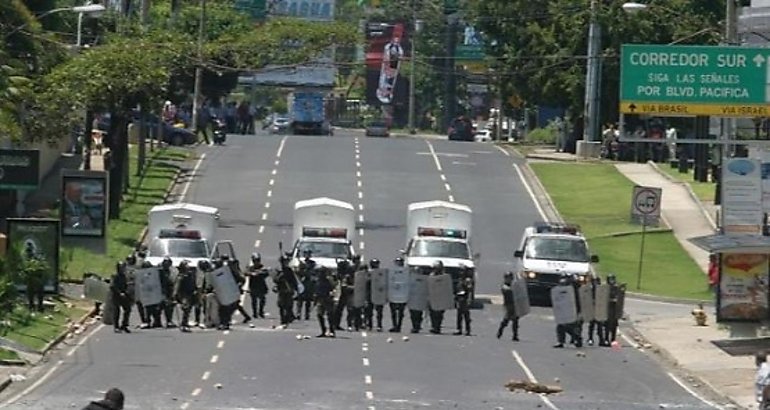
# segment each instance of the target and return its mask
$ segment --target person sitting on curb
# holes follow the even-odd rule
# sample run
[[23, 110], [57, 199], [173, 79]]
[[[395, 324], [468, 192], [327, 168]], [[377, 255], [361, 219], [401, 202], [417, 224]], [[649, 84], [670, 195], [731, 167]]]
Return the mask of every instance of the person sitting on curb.
[[111, 388], [106, 392], [103, 400], [96, 401], [92, 401], [90, 404], [83, 408], [83, 410], [123, 410], [124, 406], [124, 394], [120, 389], [116, 388]]

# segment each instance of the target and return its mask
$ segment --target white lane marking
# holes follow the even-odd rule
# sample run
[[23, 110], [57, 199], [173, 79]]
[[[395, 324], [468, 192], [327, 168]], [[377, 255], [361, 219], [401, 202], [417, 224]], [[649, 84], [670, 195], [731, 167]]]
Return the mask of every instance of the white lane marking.
[[225, 335], [228, 335], [230, 332], [230, 330], [226, 330], [222, 333]]
[[364, 230], [365, 229], [361, 228], [359, 230], [359, 236], [364, 236]]
[[367, 336], [367, 332], [363, 331], [362, 330], [362, 334], [361, 332], [362, 337], [366, 338]]
[[197, 396], [201, 393], [202, 389], [200, 388], [195, 388], [191, 394], [193, 397]]
[[274, 185], [275, 182], [274, 179], [270, 179], [269, 184], [270, 186]]
[[360, 190], [358, 193], [358, 198], [361, 199], [363, 198], [363, 194]]
[[505, 155], [509, 157], [511, 156], [509, 152], [501, 147], [497, 145], [494, 145], [496, 149], [497, 148], [500, 151]]
[[272, 197], [272, 190], [269, 190], [267, 193], [267, 197], [269, 198]]
[[444, 184], [446, 190], [449, 191], [451, 191], [451, 186], [447, 183]]
[[373, 398], [373, 393], [370, 391], [366, 391], [365, 395], [368, 400], [373, 400], [374, 396]]
[[362, 359], [363, 361], [363, 366], [368, 367], [370, 364], [370, 362], [368, 358], [364, 358]]
[[361, 188], [362, 186], [362, 182], [363, 181], [359, 180], [357, 182], [357, 187]]
[[222, 349], [225, 343], [225, 341], [224, 340], [220, 340], [217, 344], [217, 349]]
[[210, 360], [210, 364], [211, 363], [213, 364], [218, 362], [219, 356], [217, 355], [213, 355]]
[[438, 171], [443, 173], [443, 170], [439, 159], [430, 141], [426, 141], [427, 144], [429, 148], [431, 154], [433, 158]]
[[180, 407], [181, 410], [186, 410], [189, 406], [189, 402], [184, 402], [186, 403], [183, 403]]
[[619, 332], [621, 337], [632, 347], [637, 346], [637, 344], [624, 333], [623, 332]]
[[365, 384], [370, 385], [372, 384], [372, 377], [369, 375], [365, 375]]
[[443, 174], [441, 174], [440, 177], [444, 183], [445, 181], [446, 183], [447, 179], [446, 176]]
[[365, 244], [362, 240], [360, 243], [360, 250], [364, 250], [365, 248]]
[[264, 207], [267, 209], [271, 208], [270, 207], [270, 202], [268, 201], [267, 203], [266, 201]]
[[26, 395], [45, 382], [53, 373], [63, 364], [63, 360], [60, 360], [50, 369], [38, 380], [26, 389], [17, 395], [6, 401], [2, 407], [13, 403], [19, 399]]
[[210, 371], [205, 371], [201, 379], [204, 381], [208, 380], [210, 376]]
[[364, 346], [362, 348], [362, 352], [368, 352], [368, 347]]
[[360, 159], [360, 155], [358, 154], [356, 154], [355, 157], [355, 159], [358, 159], [356, 160]]
[[72, 356], [78, 348], [85, 344], [88, 339], [95, 333], [105, 326], [104, 324], [99, 324], [93, 331], [86, 335], [76, 344], [73, 347], [67, 354], [67, 356]]
[[368, 410], [375, 410], [375, 407], [374, 406], [370, 406], [369, 405]]
[[185, 184], [182, 192], [177, 201], [179, 203], [183, 202], [185, 199], [190, 186], [194, 178], [197, 174], [199, 168], [202, 162], [205, 158], [207, 154], [203, 153], [196, 163], [188, 180]]
[[679, 379], [672, 373], [668, 372], [668, 376], [688, 393], [700, 401], [709, 406], [718, 409], [723, 409], [723, 407], [712, 402], [706, 399], [701, 396], [691, 388], [684, 383]]
[[359, 222], [363, 222], [364, 221], [364, 217], [363, 214], [360, 214], [358, 220], [359, 218]]
[[356, 176], [359, 178], [361, 178], [361, 171], [356, 171]]
[[271, 172], [271, 175], [276, 175], [277, 173], [277, 169], [273, 169]]
[[276, 160], [274, 163], [275, 166], [279, 166], [280, 162], [280, 160]]
[[268, 216], [268, 214], [267, 213], [263, 213], [262, 216], [262, 220], [267, 220]]
[[261, 240], [257, 239], [254, 244], [255, 249], [256, 248], [259, 248], [261, 244]]
[[[531, 383], [538, 383], [533, 373], [525, 363], [516, 350], [512, 350], [512, 354], [515, 360], [525, 373]], [[553, 410], [559, 410], [550, 400], [548, 397], [543, 394], [538, 395], [546, 405]]]
[[361, 163], [358, 161], [356, 161], [356, 166], [360, 168], [361, 167]]
[[545, 213], [528, 182], [526, 180], [518, 164], [513, 163], [513, 166], [517, 173], [525, 188], [536, 208], [542, 219], [542, 220], [547, 221], [548, 219]]
[[285, 142], [288, 136], [286, 136], [282, 139], [277, 152], [276, 155], [277, 158], [280, 158], [284, 147]]
[[360, 211], [363, 211], [364, 207], [364, 206], [362, 203], [358, 205]]
[[260, 225], [259, 230], [258, 230], [261, 235], [263, 233], [265, 228], [264, 225]]
[[453, 196], [453, 195], [450, 194], [448, 197], [450, 202], [455, 202], [455, 200]]

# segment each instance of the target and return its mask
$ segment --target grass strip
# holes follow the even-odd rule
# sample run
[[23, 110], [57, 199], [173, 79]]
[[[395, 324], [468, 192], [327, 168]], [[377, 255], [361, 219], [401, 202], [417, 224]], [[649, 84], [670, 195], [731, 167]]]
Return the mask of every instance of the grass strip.
[[[630, 212], [633, 183], [624, 176], [612, 164], [580, 163], [533, 163], [531, 166], [546, 189], [563, 218], [569, 222], [579, 224], [587, 237], [593, 253], [600, 255], [600, 262], [596, 267], [600, 274], [615, 273], [620, 281], [627, 283], [630, 291], [670, 297], [692, 299], [709, 299], [706, 278], [698, 266], [681, 246], [671, 232], [648, 232], [646, 237], [641, 288], [636, 288], [641, 239], [641, 227], [630, 223]], [[611, 236], [618, 232], [630, 233], [622, 236]]]
[[82, 247], [64, 247], [62, 251], [62, 281], [81, 281], [85, 272], [91, 272], [108, 277], [114, 269], [115, 261], [122, 259], [132, 251], [136, 244], [136, 240], [147, 222], [147, 212], [154, 206], [163, 202], [165, 193], [182, 164], [191, 155], [190, 151], [172, 147], [160, 148], [148, 154], [145, 172], [140, 176], [136, 175], [137, 148], [132, 146], [130, 152], [130, 186], [122, 201], [120, 219], [109, 220], [107, 232], [107, 254], [99, 254]]
[[22, 360], [19, 356], [15, 351], [6, 349], [4, 348], [0, 348], [0, 360], [8, 361], [13, 360]]
[[3, 337], [30, 348], [39, 351], [68, 328], [69, 322], [78, 320], [88, 312], [89, 304], [84, 301], [75, 301], [63, 298], [58, 298], [53, 309], [42, 312], [30, 312], [24, 305], [17, 305], [6, 320], [11, 324], [7, 327], [3, 327], [0, 333]]
[[658, 167], [664, 172], [678, 181], [684, 182], [690, 185], [691, 188], [698, 198], [702, 201], [713, 202], [715, 198], [715, 192], [716, 184], [712, 182], [699, 182], [694, 180], [693, 175], [693, 170], [689, 169], [687, 173], [680, 173], [677, 168], [672, 168], [667, 164], [658, 164]]

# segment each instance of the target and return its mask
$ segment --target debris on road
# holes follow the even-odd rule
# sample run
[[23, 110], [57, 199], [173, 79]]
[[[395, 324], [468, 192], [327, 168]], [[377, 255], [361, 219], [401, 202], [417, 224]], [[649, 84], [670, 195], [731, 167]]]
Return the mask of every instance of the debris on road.
[[528, 381], [524, 381], [512, 380], [505, 384], [505, 386], [509, 391], [514, 392], [518, 390], [523, 390], [523, 391], [541, 394], [550, 394], [559, 393], [563, 391], [562, 387], [556, 386], [551, 386], [539, 383], [535, 383]]

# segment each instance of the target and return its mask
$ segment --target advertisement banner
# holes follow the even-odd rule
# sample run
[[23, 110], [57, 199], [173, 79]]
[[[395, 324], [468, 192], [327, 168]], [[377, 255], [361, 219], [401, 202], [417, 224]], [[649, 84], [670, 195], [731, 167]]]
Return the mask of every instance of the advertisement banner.
[[39, 184], [39, 170], [40, 154], [39, 150], [7, 149], [0, 149], [0, 189], [17, 190], [29, 190], [36, 189]]
[[407, 30], [410, 24], [403, 22], [369, 22], [366, 26], [366, 38], [367, 46], [365, 58], [366, 64], [366, 88], [367, 104], [380, 108], [382, 112], [382, 117], [389, 125], [394, 122], [401, 123], [408, 115], [408, 102], [409, 84], [406, 65], [411, 57], [411, 47]]
[[722, 172], [724, 234], [746, 234], [761, 235], [761, 224], [763, 219], [762, 198], [762, 175], [760, 161], [746, 158], [732, 158], [727, 161]]
[[108, 203], [107, 172], [92, 171], [94, 172], [67, 172], [62, 175], [62, 193], [60, 214], [62, 223], [62, 236], [71, 236], [105, 237]]
[[768, 318], [768, 269], [770, 260], [767, 254], [724, 253], [722, 259], [717, 302], [717, 321], [759, 321]]
[[[16, 218], [7, 219], [8, 227], [8, 254], [16, 251], [22, 260], [36, 259], [44, 263], [46, 267], [44, 288], [46, 292], [57, 292], [59, 275], [59, 247], [60, 233], [59, 220], [52, 219]], [[18, 288], [23, 291], [27, 287], [19, 282]]]

